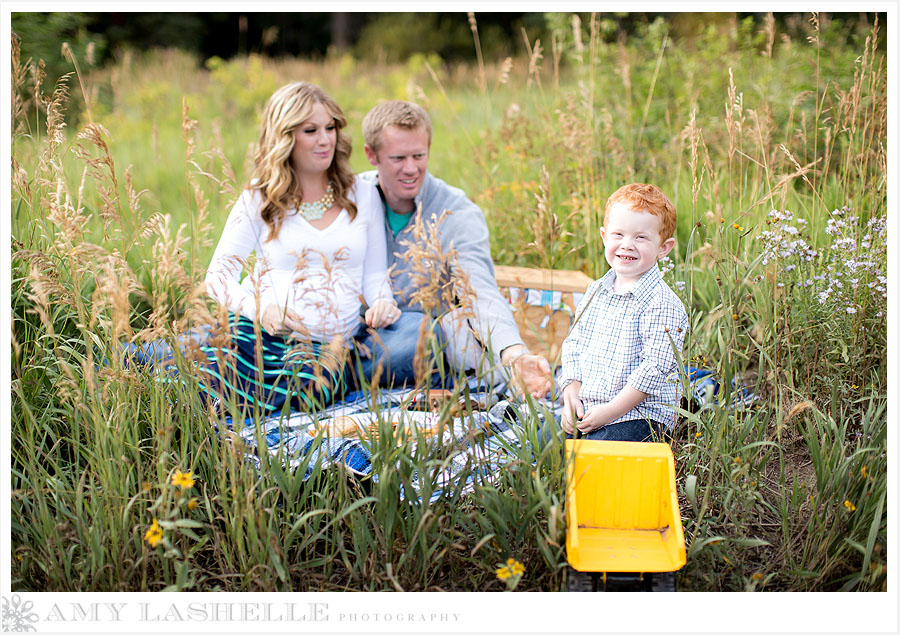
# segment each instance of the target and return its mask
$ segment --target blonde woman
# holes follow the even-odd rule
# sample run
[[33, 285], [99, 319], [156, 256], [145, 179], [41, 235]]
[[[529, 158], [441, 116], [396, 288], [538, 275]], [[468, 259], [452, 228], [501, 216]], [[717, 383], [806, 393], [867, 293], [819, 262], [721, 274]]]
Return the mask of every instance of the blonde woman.
[[[374, 185], [357, 180], [348, 166], [351, 144], [344, 131], [347, 122], [339, 106], [319, 86], [299, 81], [276, 90], [265, 107], [259, 140], [254, 157], [254, 177], [233, 206], [205, 277], [208, 293], [229, 311], [230, 345], [202, 347], [210, 362], [204, 367], [203, 388], [211, 397], [258, 405], [264, 413], [302, 404], [320, 405], [333, 400], [344, 384], [340, 364], [329, 364], [320, 359], [324, 352], [335, 353], [347, 348], [351, 339], [360, 331], [360, 296], [366, 301], [365, 326], [377, 328], [392, 324], [400, 316], [386, 270], [386, 249], [379, 195]], [[252, 252], [257, 256], [254, 270], [241, 281], [242, 270]]]

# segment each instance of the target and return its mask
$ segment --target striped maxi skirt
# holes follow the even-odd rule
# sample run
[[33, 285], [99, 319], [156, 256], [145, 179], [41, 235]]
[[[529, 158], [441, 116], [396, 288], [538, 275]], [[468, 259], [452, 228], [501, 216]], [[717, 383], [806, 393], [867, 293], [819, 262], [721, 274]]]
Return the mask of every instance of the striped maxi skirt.
[[228, 337], [219, 342], [212, 339], [200, 349], [206, 358], [206, 363], [201, 365], [201, 389], [213, 403], [219, 399], [223, 412], [232, 403], [252, 409], [255, 404], [263, 416], [293, 409], [319, 409], [331, 403], [342, 396], [345, 384], [342, 360], [329, 351], [319, 342], [305, 342], [289, 341], [284, 337], [271, 335], [261, 329], [258, 337], [253, 322], [245, 317], [229, 313]]

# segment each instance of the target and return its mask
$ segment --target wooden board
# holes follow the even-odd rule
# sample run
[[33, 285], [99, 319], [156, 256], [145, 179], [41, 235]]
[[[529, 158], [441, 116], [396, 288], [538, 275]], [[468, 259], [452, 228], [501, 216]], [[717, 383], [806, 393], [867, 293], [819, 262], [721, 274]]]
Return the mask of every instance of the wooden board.
[[512, 287], [526, 289], [536, 289], [567, 292], [583, 293], [593, 280], [581, 271], [573, 270], [555, 270], [495, 265], [495, 276], [499, 287]]
[[513, 314], [525, 345], [530, 351], [544, 356], [553, 364], [558, 362], [562, 343], [569, 331], [572, 317], [576, 308], [573, 293], [585, 293], [592, 280], [581, 271], [540, 269], [505, 266], [494, 266], [498, 285], [505, 296], [509, 297], [508, 288], [531, 289], [561, 292], [561, 300], [572, 311], [556, 310], [549, 306], [526, 305], [523, 293], [513, 305]]

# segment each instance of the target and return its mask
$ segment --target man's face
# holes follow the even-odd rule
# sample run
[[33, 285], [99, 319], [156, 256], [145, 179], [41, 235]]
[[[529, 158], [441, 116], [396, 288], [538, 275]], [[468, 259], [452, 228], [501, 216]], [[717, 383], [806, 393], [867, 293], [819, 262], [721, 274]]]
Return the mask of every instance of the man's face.
[[415, 198], [421, 187], [426, 172], [429, 149], [428, 133], [423, 127], [412, 129], [402, 128], [395, 126], [386, 126], [381, 133], [381, 145], [376, 153], [368, 144], [364, 148], [368, 160], [378, 171], [379, 182], [388, 204], [395, 213], [411, 213], [415, 208]]

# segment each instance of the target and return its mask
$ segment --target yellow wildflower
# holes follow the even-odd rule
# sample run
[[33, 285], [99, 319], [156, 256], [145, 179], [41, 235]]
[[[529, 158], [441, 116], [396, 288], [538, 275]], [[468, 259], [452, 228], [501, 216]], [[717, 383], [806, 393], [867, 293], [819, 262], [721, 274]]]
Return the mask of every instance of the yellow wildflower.
[[736, 464], [742, 463], [742, 458], [740, 457], [735, 457], [734, 462]]
[[497, 569], [496, 572], [497, 578], [508, 583], [507, 584], [508, 588], [514, 588], [524, 573], [525, 569], [523, 565], [513, 558], [508, 558], [505, 565]]
[[762, 573], [756, 572], [758, 573], [755, 573], [751, 576], [752, 580], [757, 581], [762, 580], [764, 576]]
[[843, 504], [847, 509], [850, 513], [851, 512], [855, 511], [856, 507], [850, 500], [845, 500]]
[[864, 465], [861, 469], [861, 475], [865, 478], [867, 478], [868, 477], [867, 470], [866, 466]]
[[699, 431], [695, 433], [696, 438], [701, 438], [702, 436], [702, 432]]
[[141, 485], [142, 490], [146, 492], [150, 490], [151, 488], [151, 484], [147, 481], [143, 481]]
[[199, 505], [197, 498], [192, 498], [187, 502], [187, 507], [189, 511], [194, 511]]
[[736, 223], [733, 223], [733, 228], [739, 231], [743, 231], [743, 227]]
[[734, 313], [732, 316], [733, 320], [736, 321], [740, 318], [739, 317], [737, 313]]
[[186, 472], [182, 472], [181, 470], [176, 470], [175, 474], [172, 477], [172, 484], [179, 486], [183, 492], [183, 490], [192, 488], [195, 482], [192, 474], [190, 471]]
[[154, 518], [151, 527], [145, 532], [144, 539], [149, 543], [151, 547], [156, 547], [163, 538], [163, 531], [159, 526], [156, 518]]

